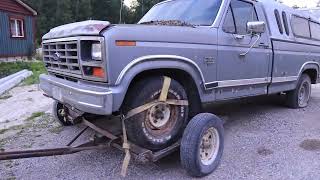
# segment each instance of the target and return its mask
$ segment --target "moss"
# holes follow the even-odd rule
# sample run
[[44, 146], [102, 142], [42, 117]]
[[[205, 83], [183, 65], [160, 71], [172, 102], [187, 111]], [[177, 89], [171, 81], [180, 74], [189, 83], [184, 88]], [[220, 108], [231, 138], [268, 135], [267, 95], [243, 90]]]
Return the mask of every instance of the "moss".
[[4, 100], [8, 99], [12, 97], [11, 95], [3, 95], [5, 96], [0, 96], [0, 100]]
[[0, 129], [0, 135], [3, 134], [9, 130], [10, 129]]
[[31, 121], [34, 120], [34, 119], [45, 115], [45, 113], [43, 112], [37, 112], [33, 113], [28, 119], [27, 117], [27, 121]]
[[39, 75], [45, 73], [47, 73], [46, 69], [43, 63], [44, 62], [38, 61], [34, 62], [6, 62], [0, 63], [0, 78], [2, 78], [20, 71], [24, 69], [25, 69], [29, 70], [33, 72], [33, 75], [29, 77], [25, 80], [23, 84], [25, 85], [38, 84], [39, 82]]

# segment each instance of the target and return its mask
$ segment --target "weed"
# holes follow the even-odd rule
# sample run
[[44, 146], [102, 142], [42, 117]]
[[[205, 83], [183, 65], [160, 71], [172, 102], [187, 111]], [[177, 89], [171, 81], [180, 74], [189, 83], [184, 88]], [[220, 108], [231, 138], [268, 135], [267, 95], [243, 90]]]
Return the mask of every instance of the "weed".
[[3, 95], [5, 96], [0, 96], [0, 100], [4, 100], [8, 99], [12, 97], [12, 95]]
[[45, 115], [45, 112], [37, 112], [33, 113], [28, 119], [27, 117], [27, 121], [31, 121], [34, 120], [34, 119]]

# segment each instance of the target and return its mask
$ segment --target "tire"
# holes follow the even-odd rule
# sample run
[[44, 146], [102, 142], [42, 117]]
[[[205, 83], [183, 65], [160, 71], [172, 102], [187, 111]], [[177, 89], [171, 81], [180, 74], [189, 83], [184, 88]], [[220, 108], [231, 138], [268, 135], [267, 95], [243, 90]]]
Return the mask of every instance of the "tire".
[[[62, 104], [57, 101], [55, 101], [53, 105], [53, 108], [52, 112], [54, 119], [58, 122], [63, 126], [72, 126], [73, 124], [72, 122], [67, 119], [67, 108]], [[61, 110], [63, 110], [65, 114], [66, 115], [62, 115], [61, 113]]]
[[302, 74], [302, 75], [298, 82], [296, 89], [292, 91], [288, 92], [286, 102], [287, 106], [294, 109], [303, 108], [307, 107], [310, 99], [311, 91], [311, 81], [310, 77], [306, 74]]
[[[160, 117], [166, 119], [164, 124], [156, 124], [155, 121], [156, 117], [152, 117], [155, 113], [152, 112], [157, 112], [157, 107], [154, 106], [146, 111], [136, 115], [126, 120], [128, 139], [132, 142], [142, 147], [152, 150], [158, 150], [166, 148], [177, 141], [182, 135], [182, 133], [188, 121], [188, 114], [189, 108], [185, 106], [177, 106], [167, 105], [164, 103], [158, 107], [163, 114], [165, 114]], [[152, 77], [146, 78], [135, 83], [133, 87], [131, 87], [124, 102], [123, 111], [126, 113], [131, 110], [138, 107], [158, 99], [162, 89], [164, 77]], [[168, 94], [168, 99], [188, 100], [186, 92], [182, 85], [172, 78]]]
[[[189, 123], [187, 127], [184, 132], [181, 143], [180, 150], [180, 155], [182, 167], [186, 170], [188, 174], [194, 177], [202, 177], [210, 174], [217, 168], [220, 163], [221, 158], [223, 154], [224, 144], [224, 133], [223, 122], [216, 116], [212, 114], [207, 113], [203, 113], [194, 117]], [[212, 139], [210, 146], [206, 148], [204, 142], [204, 138], [206, 138], [207, 145], [210, 141]], [[211, 148], [215, 146], [217, 148]]]

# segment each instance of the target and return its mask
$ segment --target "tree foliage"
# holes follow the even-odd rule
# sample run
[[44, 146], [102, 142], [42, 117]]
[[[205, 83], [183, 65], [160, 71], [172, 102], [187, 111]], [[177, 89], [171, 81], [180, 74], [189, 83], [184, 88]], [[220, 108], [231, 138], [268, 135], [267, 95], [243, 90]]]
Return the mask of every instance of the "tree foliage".
[[[112, 23], [119, 23], [120, 16], [120, 12], [121, 0], [23, 0], [28, 4], [37, 10], [38, 14], [37, 21], [37, 43], [39, 44], [41, 41], [41, 37], [52, 28], [61, 25], [69, 23], [87, 20], [104, 20], [108, 21]], [[130, 24], [135, 23], [155, 4], [163, 0], [138, 0], [130, 7], [124, 6], [122, 10], [122, 23]]]

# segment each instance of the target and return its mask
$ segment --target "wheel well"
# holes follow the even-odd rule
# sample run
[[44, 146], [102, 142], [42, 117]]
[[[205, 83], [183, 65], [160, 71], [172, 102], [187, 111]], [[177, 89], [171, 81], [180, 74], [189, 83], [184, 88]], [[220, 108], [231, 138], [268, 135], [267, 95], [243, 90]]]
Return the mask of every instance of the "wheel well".
[[201, 103], [199, 92], [195, 82], [191, 75], [186, 72], [182, 70], [176, 69], [157, 69], [153, 70], [150, 70], [144, 71], [136, 75], [129, 85], [126, 95], [126, 97], [128, 93], [136, 83], [146, 77], [155, 76], [167, 76], [177, 81], [185, 88], [188, 98], [192, 103], [191, 102], [189, 106], [190, 108], [189, 113], [190, 117], [194, 117], [196, 115], [201, 112], [202, 108]]
[[303, 74], [307, 74], [311, 79], [312, 84], [316, 84], [317, 80], [317, 75], [318, 77], [317, 70], [315, 69], [308, 69], [304, 71]]

